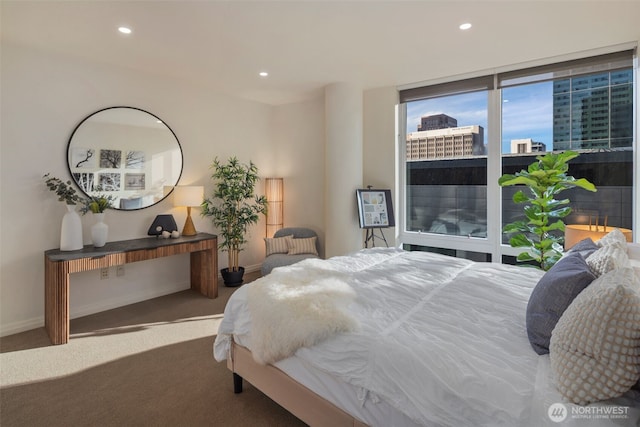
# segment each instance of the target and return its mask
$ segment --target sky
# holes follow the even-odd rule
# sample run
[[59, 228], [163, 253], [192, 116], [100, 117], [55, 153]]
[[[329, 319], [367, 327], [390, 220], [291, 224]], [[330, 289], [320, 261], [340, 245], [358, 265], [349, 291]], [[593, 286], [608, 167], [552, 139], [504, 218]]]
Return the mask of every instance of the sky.
[[[509, 153], [512, 139], [532, 138], [535, 142], [544, 142], [548, 151], [553, 148], [553, 89], [552, 82], [545, 82], [502, 89], [502, 153]], [[485, 145], [488, 141], [487, 130], [488, 92], [484, 91], [411, 102], [407, 104], [407, 133], [415, 132], [422, 116], [443, 113], [456, 119], [459, 126], [481, 125], [485, 130]]]

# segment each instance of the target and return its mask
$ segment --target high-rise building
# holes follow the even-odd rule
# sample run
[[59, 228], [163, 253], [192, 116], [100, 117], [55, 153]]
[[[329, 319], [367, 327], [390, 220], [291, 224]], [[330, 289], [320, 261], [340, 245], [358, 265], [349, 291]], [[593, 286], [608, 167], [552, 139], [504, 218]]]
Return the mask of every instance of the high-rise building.
[[445, 114], [438, 114], [434, 115], [425, 116], [421, 117], [421, 122], [418, 126], [417, 131], [424, 131], [440, 129], [449, 128], [453, 128], [457, 127], [457, 120]]
[[482, 126], [475, 125], [469, 126], [439, 129], [434, 130], [413, 132], [407, 135], [406, 146], [406, 161], [414, 161], [433, 159], [472, 156], [485, 154], [484, 147], [484, 130]]
[[626, 69], [554, 81], [553, 86], [553, 136], [554, 150], [632, 147], [633, 129], [633, 77], [631, 69]]

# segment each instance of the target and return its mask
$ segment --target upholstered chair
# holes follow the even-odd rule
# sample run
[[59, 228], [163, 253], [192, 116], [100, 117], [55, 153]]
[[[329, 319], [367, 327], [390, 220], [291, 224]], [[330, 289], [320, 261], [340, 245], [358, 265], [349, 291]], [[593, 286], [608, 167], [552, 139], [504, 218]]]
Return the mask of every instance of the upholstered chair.
[[274, 234], [273, 238], [265, 238], [266, 250], [266, 257], [262, 265], [261, 272], [263, 276], [269, 274], [271, 270], [277, 267], [290, 265], [308, 258], [318, 258], [318, 252], [317, 234], [311, 229], [300, 227], [289, 227], [280, 229]]

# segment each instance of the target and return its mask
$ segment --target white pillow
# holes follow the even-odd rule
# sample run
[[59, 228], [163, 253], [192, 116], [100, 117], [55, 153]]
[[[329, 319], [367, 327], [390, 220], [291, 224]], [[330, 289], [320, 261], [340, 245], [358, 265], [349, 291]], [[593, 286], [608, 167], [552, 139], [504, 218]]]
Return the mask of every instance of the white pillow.
[[555, 376], [556, 386], [562, 395], [571, 402], [582, 405], [620, 396], [632, 387], [640, 378], [640, 281], [630, 268], [612, 270], [598, 278], [577, 296], [561, 317], [552, 333], [550, 344], [550, 362]]
[[630, 265], [633, 269], [635, 272], [636, 276], [640, 279], [640, 260], [631, 259], [630, 261]]
[[630, 267], [629, 259], [626, 250], [626, 246], [623, 250], [618, 244], [604, 245], [599, 249], [587, 257], [586, 261], [592, 271], [595, 275], [597, 277], [610, 271], [619, 268]]
[[627, 242], [627, 254], [630, 260], [635, 260], [640, 261], [640, 243], [633, 243], [629, 242], [628, 244]]
[[615, 228], [599, 240], [595, 242], [598, 246], [602, 247], [610, 245], [616, 245], [626, 250], [627, 243], [625, 235], [617, 228]]

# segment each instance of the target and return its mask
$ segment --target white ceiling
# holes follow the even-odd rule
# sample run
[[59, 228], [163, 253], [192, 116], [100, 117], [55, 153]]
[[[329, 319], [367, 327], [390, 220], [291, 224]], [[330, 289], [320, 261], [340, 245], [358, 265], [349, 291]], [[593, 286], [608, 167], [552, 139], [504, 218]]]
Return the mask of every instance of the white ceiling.
[[[144, 72], [188, 81], [236, 96], [274, 105], [300, 101], [318, 94], [325, 85], [336, 82], [348, 82], [362, 85], [363, 89], [401, 85], [494, 68], [596, 48], [640, 40], [640, 1], [476, 1], [270, 1], [114, 1], [2, 1], [2, 41], [132, 68]], [[128, 37], [118, 34], [117, 26], [128, 25], [134, 30]], [[465, 32], [458, 29], [459, 24], [469, 21], [473, 28]], [[260, 78], [257, 73], [263, 70], [270, 72], [269, 78]]]

